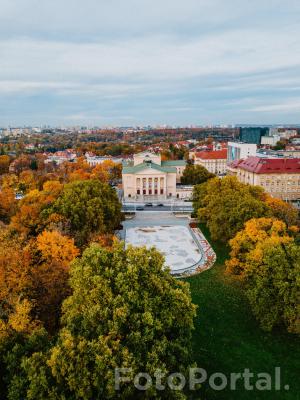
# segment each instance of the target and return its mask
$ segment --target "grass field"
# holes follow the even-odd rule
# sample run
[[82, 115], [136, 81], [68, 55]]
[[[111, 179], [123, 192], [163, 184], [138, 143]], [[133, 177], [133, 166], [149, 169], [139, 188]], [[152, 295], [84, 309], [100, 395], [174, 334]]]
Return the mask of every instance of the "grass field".
[[233, 373], [243, 372], [245, 368], [249, 368], [255, 375], [261, 372], [270, 373], [274, 378], [274, 367], [281, 367], [282, 387], [288, 383], [290, 390], [270, 391], [245, 391], [243, 382], [237, 385], [237, 391], [222, 390], [218, 391], [210, 390], [207, 384], [203, 384], [201, 400], [221, 399], [232, 400], [256, 400], [265, 399], [296, 400], [300, 399], [300, 342], [294, 335], [290, 335], [280, 331], [269, 333], [262, 331], [252, 314], [242, 289], [237, 283], [231, 281], [229, 277], [224, 276], [224, 262], [228, 254], [228, 250], [224, 245], [212, 242], [205, 227], [201, 226], [201, 228], [217, 254], [217, 262], [213, 268], [196, 276], [187, 279], [191, 286], [193, 302], [198, 305], [197, 318], [195, 322], [195, 331], [193, 337], [193, 355], [199, 367], [206, 369], [209, 375], [215, 372], [222, 372], [228, 377]]

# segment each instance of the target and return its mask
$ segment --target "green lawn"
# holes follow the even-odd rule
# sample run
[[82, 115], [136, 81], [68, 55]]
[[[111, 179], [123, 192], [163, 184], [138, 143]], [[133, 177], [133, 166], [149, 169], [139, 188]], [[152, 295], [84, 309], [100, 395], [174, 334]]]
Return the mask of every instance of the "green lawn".
[[[267, 372], [274, 376], [274, 367], [281, 367], [282, 375], [282, 387], [288, 383], [291, 390], [271, 391], [245, 391], [243, 383], [237, 387], [237, 391], [216, 391], [209, 389], [207, 384], [203, 384], [201, 400], [219, 399], [234, 400], [234, 399], [245, 400], [267, 399], [294, 400], [300, 399], [300, 342], [294, 335], [290, 335], [280, 331], [269, 333], [262, 331], [253, 316], [242, 289], [237, 283], [231, 281], [229, 277], [224, 276], [224, 261], [228, 254], [228, 249], [222, 244], [214, 243], [210, 241], [217, 254], [217, 262], [213, 268], [198, 275], [187, 279], [191, 286], [193, 302], [198, 305], [197, 317], [195, 323], [195, 330], [193, 338], [193, 355], [199, 367], [205, 368], [209, 374], [216, 372], [223, 372], [228, 378], [231, 373], [243, 372], [245, 368], [249, 368], [253, 373]], [[209, 235], [205, 227], [200, 226], [209, 241]]]

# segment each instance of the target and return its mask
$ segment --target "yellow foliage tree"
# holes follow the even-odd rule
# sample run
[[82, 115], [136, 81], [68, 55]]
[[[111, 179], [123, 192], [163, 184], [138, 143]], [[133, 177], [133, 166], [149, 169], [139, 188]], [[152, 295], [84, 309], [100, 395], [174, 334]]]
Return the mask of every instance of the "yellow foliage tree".
[[231, 251], [231, 259], [226, 262], [226, 271], [241, 279], [254, 314], [264, 330], [270, 330], [275, 326], [285, 325], [288, 331], [294, 333], [300, 333], [300, 305], [299, 301], [300, 285], [300, 248], [294, 241], [294, 236], [289, 236], [286, 224], [282, 221], [269, 218], [251, 219], [245, 224], [245, 228], [241, 231], [230, 241]]
[[65, 268], [68, 268], [71, 261], [78, 256], [79, 252], [77, 248], [74, 244], [74, 240], [65, 236], [62, 236], [59, 232], [55, 231], [45, 231], [38, 235], [36, 240], [37, 248], [42, 254], [43, 259], [47, 262], [55, 261]]

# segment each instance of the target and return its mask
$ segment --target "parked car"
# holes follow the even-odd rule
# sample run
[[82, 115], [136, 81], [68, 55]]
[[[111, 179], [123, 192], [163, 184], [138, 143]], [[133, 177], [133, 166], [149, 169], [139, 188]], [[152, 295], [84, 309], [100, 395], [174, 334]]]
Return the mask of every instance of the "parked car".
[[145, 206], [148, 207], [152, 207], [154, 205], [151, 203], [146, 203]]
[[136, 209], [138, 211], [143, 211], [144, 209], [145, 208], [141, 206], [137, 206]]
[[158, 205], [157, 203], [157, 207], [163, 207], [165, 205], [163, 203], [159, 203]]

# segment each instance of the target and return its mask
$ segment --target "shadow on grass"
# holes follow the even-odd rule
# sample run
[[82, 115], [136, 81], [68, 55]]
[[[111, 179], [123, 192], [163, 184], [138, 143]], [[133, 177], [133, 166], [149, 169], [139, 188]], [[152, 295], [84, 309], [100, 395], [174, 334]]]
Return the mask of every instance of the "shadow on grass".
[[[190, 284], [193, 302], [198, 305], [198, 309], [193, 338], [193, 356], [199, 367], [205, 368], [209, 375], [215, 372], [221, 372], [229, 378], [231, 373], [243, 372], [245, 368], [249, 368], [254, 374], [265, 372], [270, 373], [274, 380], [274, 367], [281, 367], [281, 374], [282, 390], [274, 391], [274, 382], [272, 382], [272, 391], [245, 391], [243, 381], [237, 382], [237, 391], [226, 390], [214, 391], [204, 384], [202, 390], [202, 400], [220, 399], [233, 400], [237, 399], [241, 400], [248, 399], [255, 400], [266, 399], [295, 400], [300, 399], [299, 363], [300, 357], [300, 340], [295, 336], [278, 330], [271, 333], [263, 332], [253, 316], [247, 300], [243, 293], [242, 287], [224, 275], [224, 263], [229, 253], [228, 247], [221, 243], [212, 242], [206, 227], [199, 225], [202, 231], [213, 247], [217, 255], [217, 262], [211, 269], [187, 279]], [[287, 391], [283, 388], [287, 383], [291, 388]]]

